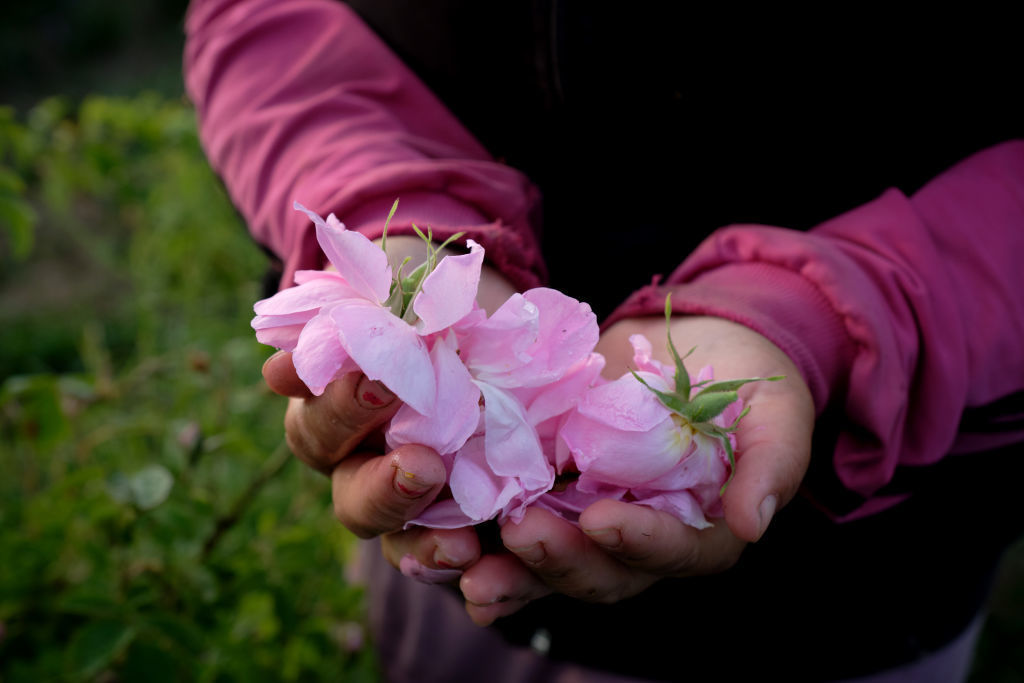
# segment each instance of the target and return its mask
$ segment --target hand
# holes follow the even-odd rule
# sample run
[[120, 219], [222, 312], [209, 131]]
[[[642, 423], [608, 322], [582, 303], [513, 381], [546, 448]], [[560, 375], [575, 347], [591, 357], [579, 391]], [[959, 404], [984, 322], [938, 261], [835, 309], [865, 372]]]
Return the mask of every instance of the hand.
[[[724, 518], [708, 529], [698, 531], [663, 512], [628, 503], [606, 500], [597, 502], [582, 512], [580, 529], [541, 509], [530, 509], [520, 524], [508, 523], [502, 529], [502, 540], [511, 553], [485, 557], [463, 574], [460, 584], [471, 619], [482, 625], [514, 612], [530, 601], [554, 591], [588, 601], [613, 602], [635, 595], [663, 577], [678, 577], [722, 571], [736, 563], [746, 543], [760, 539], [776, 510], [794, 497], [809, 463], [814, 411], [810, 393], [791, 360], [764, 337], [739, 324], [722, 319], [703, 317], [676, 317], [672, 321], [673, 339], [680, 351], [698, 347], [685, 363], [692, 375], [705, 365], [713, 365], [716, 379], [785, 375], [780, 382], [755, 382], [742, 387], [739, 394], [751, 408], [736, 434], [738, 459], [735, 476], [723, 496]], [[667, 351], [664, 320], [659, 318], [622, 320], [603, 334], [597, 348], [607, 359], [605, 374], [611, 380], [626, 372], [633, 356], [627, 337], [643, 333], [660, 352], [655, 354], [662, 362], [671, 363]]]
[[[445, 484], [446, 470], [440, 457], [431, 449], [415, 445], [405, 445], [385, 454], [382, 428], [401, 404], [385, 386], [354, 372], [331, 383], [320, 397], [313, 396], [297, 376], [289, 353], [280, 352], [268, 359], [263, 368], [264, 379], [272, 390], [290, 399], [285, 418], [286, 440], [296, 458], [331, 478], [334, 513], [344, 526], [363, 539], [381, 535], [385, 557], [397, 568], [404, 555], [411, 555], [426, 569], [448, 569], [469, 566], [480, 556], [479, 542], [473, 529], [439, 530], [417, 528], [402, 532], [403, 524], [419, 515], [436, 497]], [[486, 310], [495, 310], [515, 289], [495, 271], [484, 266], [477, 300]], [[395, 236], [388, 239], [388, 254], [394, 268], [409, 256], [413, 266], [425, 257], [424, 243], [416, 237]]]

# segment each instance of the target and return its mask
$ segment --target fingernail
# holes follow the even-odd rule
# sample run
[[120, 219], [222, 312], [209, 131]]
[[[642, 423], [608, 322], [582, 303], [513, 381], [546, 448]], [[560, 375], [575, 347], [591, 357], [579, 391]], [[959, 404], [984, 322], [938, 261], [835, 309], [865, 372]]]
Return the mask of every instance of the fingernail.
[[439, 547], [435, 549], [433, 559], [435, 564], [445, 569], [456, 569], [461, 567], [466, 562], [451, 557]]
[[435, 484], [423, 481], [416, 477], [416, 475], [401, 468], [395, 465], [394, 486], [404, 495], [415, 498], [423, 495], [432, 489]]
[[366, 409], [373, 410], [383, 408], [391, 404], [395, 400], [395, 395], [391, 392], [380, 382], [371, 380], [364, 375], [358, 384], [356, 390], [356, 399], [360, 406]]
[[542, 542], [538, 542], [525, 547], [509, 548], [509, 550], [515, 554], [523, 561], [530, 564], [538, 564], [546, 558], [546, 550]]
[[776, 510], [777, 504], [777, 497], [773, 494], [765, 497], [759, 505], [760, 528], [759, 537], [763, 535], [772, 519]]
[[262, 367], [263, 370], [274, 360], [286, 352], [282, 350], [279, 350], [266, 359]]
[[604, 528], [592, 530], [584, 529], [585, 534], [600, 546], [611, 549], [621, 548], [623, 542], [621, 532], [618, 528]]

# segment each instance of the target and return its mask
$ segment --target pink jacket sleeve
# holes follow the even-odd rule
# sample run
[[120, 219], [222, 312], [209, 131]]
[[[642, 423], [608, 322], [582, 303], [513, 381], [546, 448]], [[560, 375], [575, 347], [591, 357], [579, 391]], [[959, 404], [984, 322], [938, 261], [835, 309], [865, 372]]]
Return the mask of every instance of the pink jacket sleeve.
[[957, 433], [964, 409], [987, 405], [1024, 389], [1024, 141], [1013, 141], [982, 151], [942, 174], [910, 198], [892, 189], [870, 203], [824, 223], [808, 233], [754, 225], [731, 226], [714, 233], [661, 286], [653, 285], [636, 293], [612, 318], [659, 313], [670, 290], [676, 312], [716, 315], [745, 323], [775, 342], [794, 359], [811, 388], [819, 415], [828, 405], [844, 416], [833, 464], [841, 483], [866, 501], [851, 517], [882, 509], [899, 499], [875, 495], [890, 481], [897, 466], [926, 466], [949, 454], [984, 450], [1024, 440], [1022, 431], [1003, 427], [987, 435]]
[[398, 234], [414, 220], [443, 238], [461, 229], [487, 249], [488, 258], [519, 288], [535, 287], [546, 276], [532, 225], [539, 194], [522, 174], [491, 159], [478, 142], [345, 4], [331, 0], [193, 0], [186, 18], [185, 87], [197, 110], [201, 139], [211, 164], [221, 176], [255, 238], [284, 260], [283, 286], [290, 286], [295, 269], [323, 266], [309, 219], [291, 208], [295, 200], [324, 215], [333, 211], [343, 222], [371, 237], [378, 237], [394, 199], [401, 203], [392, 226]]

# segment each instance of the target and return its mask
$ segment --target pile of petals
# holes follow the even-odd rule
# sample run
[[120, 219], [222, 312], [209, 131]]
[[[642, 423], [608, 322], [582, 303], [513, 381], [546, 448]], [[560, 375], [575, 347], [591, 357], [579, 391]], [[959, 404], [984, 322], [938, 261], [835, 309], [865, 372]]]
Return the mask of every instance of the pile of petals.
[[448, 491], [410, 524], [452, 529], [489, 520], [519, 520], [531, 504], [543, 507], [575, 522], [583, 508], [602, 497], [627, 500], [669, 512], [698, 529], [709, 525], [705, 516], [720, 516], [720, 493], [733, 469], [734, 430], [743, 414], [734, 389], [749, 379], [713, 384], [707, 367], [692, 385], [673, 346], [676, 368], [666, 366], [651, 358], [651, 345], [642, 335], [631, 338], [637, 371], [610, 382], [600, 377], [605, 359], [594, 352], [599, 328], [590, 307], [553, 289], [539, 288], [513, 295], [489, 317], [475, 302], [485, 250], [467, 239], [468, 253], [437, 259], [440, 249], [416, 229], [428, 246], [428, 260], [409, 274], [390, 266], [386, 252], [357, 231], [350, 231], [332, 214], [326, 220], [296, 203], [314, 221], [318, 243], [335, 270], [297, 272], [294, 286], [256, 303], [252, 325], [260, 342], [291, 352], [297, 374], [315, 396], [339, 376], [357, 371], [386, 385], [404, 403], [384, 430], [389, 448], [415, 443], [433, 448], [444, 458], [448, 473]]

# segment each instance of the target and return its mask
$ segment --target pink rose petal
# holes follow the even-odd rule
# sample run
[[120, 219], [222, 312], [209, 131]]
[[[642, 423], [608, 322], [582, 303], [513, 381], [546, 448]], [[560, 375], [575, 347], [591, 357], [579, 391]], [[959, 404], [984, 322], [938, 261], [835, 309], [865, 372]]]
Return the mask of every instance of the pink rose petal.
[[544, 454], [535, 430], [529, 423], [521, 405], [511, 394], [483, 382], [476, 382], [484, 397], [484, 409], [486, 460], [493, 472], [498, 476], [517, 477], [525, 482], [529, 488], [550, 487], [553, 483], [554, 473]]
[[484, 437], [476, 437], [469, 440], [456, 457], [449, 483], [454, 498], [461, 510], [475, 523], [491, 519], [523, 489], [515, 477], [496, 475], [485, 457]]
[[471, 240], [467, 240], [471, 250], [469, 254], [445, 257], [425, 279], [420, 293], [413, 303], [413, 310], [420, 320], [416, 330], [422, 335], [432, 334], [453, 325], [473, 310], [480, 278], [484, 255], [483, 247]]
[[348, 230], [332, 213], [325, 222], [315, 213], [295, 201], [294, 208], [307, 214], [316, 226], [316, 235], [320, 247], [343, 279], [365, 299], [381, 303], [387, 299], [392, 281], [392, 274], [387, 255], [376, 245], [360, 233]]
[[433, 415], [436, 392], [436, 382], [426, 345], [412, 327], [378, 304], [358, 299], [342, 301], [331, 309], [330, 314], [338, 328], [342, 345], [363, 372], [371, 379], [381, 381], [404, 402], [423, 415]]
[[271, 297], [258, 302], [254, 306], [254, 312], [261, 316], [285, 315], [303, 311], [314, 311], [345, 299], [359, 296], [341, 277], [334, 273], [323, 273], [324, 277], [308, 280], [301, 285], [282, 290]]
[[[671, 413], [651, 391], [631, 375], [623, 375], [619, 379], [593, 388], [587, 392], [578, 404], [578, 411], [585, 416], [619, 430], [638, 432], [649, 431], [664, 420]], [[637, 373], [655, 389], [664, 390], [668, 387], [661, 377], [647, 373]]]
[[333, 318], [328, 314], [320, 314], [307, 323], [300, 334], [292, 359], [297, 374], [314, 395], [321, 395], [329, 383], [339, 376], [357, 369], [340, 342], [338, 330]]
[[480, 425], [481, 413], [479, 405], [480, 391], [456, 353], [454, 339], [451, 335], [447, 338], [437, 340], [429, 355], [434, 369], [437, 389], [435, 404], [438, 415], [444, 416], [441, 420], [436, 416], [424, 416], [408, 405], [403, 405], [392, 419], [386, 433], [388, 446], [394, 448], [402, 444], [416, 443], [427, 446], [442, 454], [453, 453], [462, 447]]
[[461, 528], [471, 526], [479, 521], [469, 517], [462, 510], [454, 499], [445, 499], [434, 503], [429, 506], [416, 518], [406, 523], [403, 528], [407, 529], [413, 526], [423, 526], [432, 528], [447, 529]]
[[536, 342], [539, 326], [539, 310], [519, 293], [513, 295], [486, 320], [465, 331], [461, 343], [463, 361], [477, 379], [499, 386], [516, 386], [516, 382], [507, 380], [508, 373], [528, 363], [532, 357], [526, 351]]
[[[270, 326], [256, 329], [256, 337], [259, 342], [289, 352], [294, 351], [305, 324], [304, 322], [299, 324]], [[253, 326], [257, 324], [257, 320], [253, 320]]]
[[401, 558], [399, 568], [402, 574], [408, 577], [427, 584], [436, 584], [447, 583], [457, 580], [464, 572], [458, 569], [434, 569], [422, 564], [412, 554], [406, 554]]
[[713, 525], [706, 519], [700, 503], [687, 491], [667, 491], [653, 492], [649, 495], [645, 495], [634, 490], [630, 492], [636, 497], [636, 503], [650, 507], [671, 514], [688, 525], [698, 529], [708, 528]]

